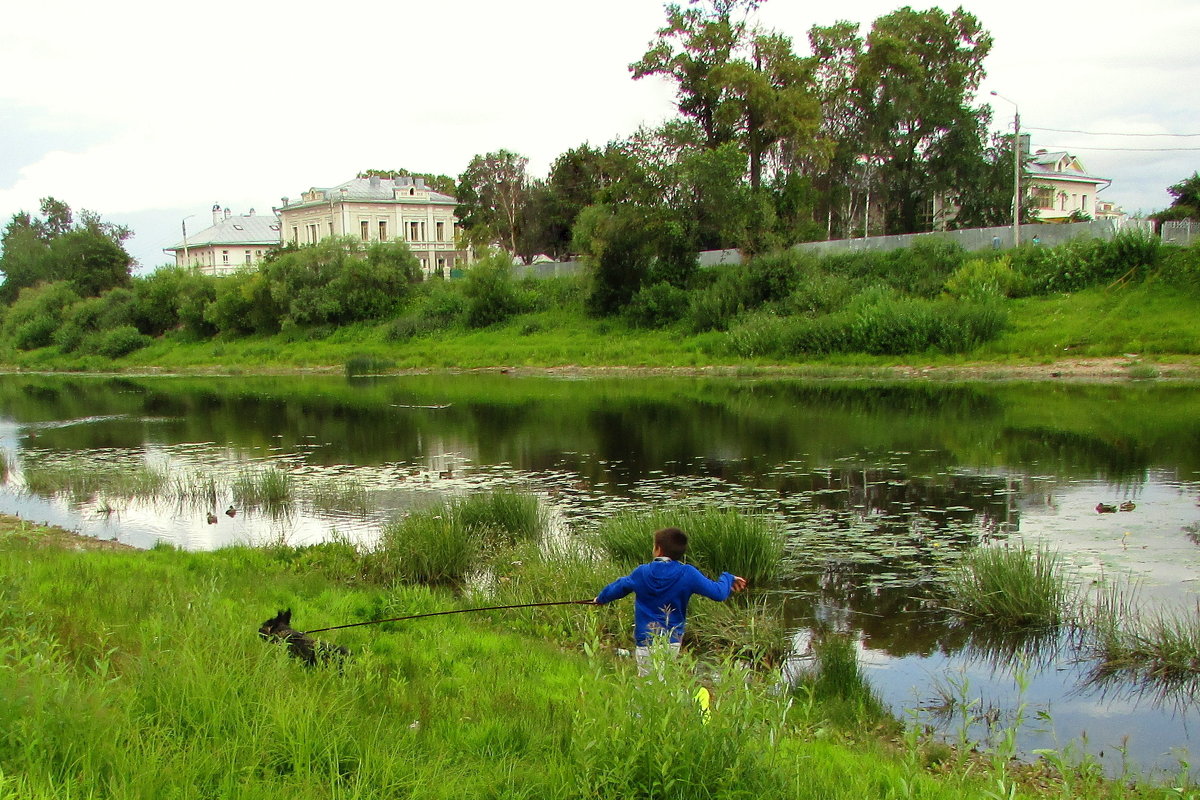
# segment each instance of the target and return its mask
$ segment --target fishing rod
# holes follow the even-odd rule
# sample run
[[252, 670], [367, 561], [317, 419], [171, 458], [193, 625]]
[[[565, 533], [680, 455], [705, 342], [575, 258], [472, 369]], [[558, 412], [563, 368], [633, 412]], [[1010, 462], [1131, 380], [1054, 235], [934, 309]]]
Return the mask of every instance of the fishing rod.
[[367, 625], [462, 613], [551, 606], [564, 605], [595, 605], [594, 600], [581, 600], [546, 602], [461, 609], [426, 613], [333, 626], [305, 631], [305, 635], [314, 633]]

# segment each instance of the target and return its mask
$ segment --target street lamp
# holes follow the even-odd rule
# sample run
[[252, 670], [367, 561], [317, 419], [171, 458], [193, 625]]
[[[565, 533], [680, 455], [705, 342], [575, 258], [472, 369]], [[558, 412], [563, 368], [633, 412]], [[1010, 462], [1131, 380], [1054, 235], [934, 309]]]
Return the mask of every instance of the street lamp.
[[188, 268], [188, 245], [187, 236], [186, 221], [197, 215], [193, 214], [184, 217], [181, 223], [183, 239], [183, 243], [184, 259], [183, 266]]
[[1021, 162], [1020, 117], [1017, 103], [995, 91], [991, 91], [990, 94], [1014, 105], [1014, 176], [1013, 211], [1013, 246], [1017, 248], [1020, 244], [1020, 225], [1021, 203], [1020, 184]]

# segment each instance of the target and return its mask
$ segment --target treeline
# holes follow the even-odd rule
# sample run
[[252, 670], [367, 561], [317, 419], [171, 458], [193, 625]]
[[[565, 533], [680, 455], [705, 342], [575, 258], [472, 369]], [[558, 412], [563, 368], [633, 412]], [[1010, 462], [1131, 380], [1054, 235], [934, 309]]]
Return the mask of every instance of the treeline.
[[473, 246], [497, 245], [526, 260], [541, 252], [556, 258], [578, 252], [576, 228], [592, 212], [667, 226], [683, 251], [738, 248], [754, 254], [804, 241], [882, 233], [910, 233], [933, 228], [932, 202], [936, 195], [958, 205], [949, 227], [987, 226], [1011, 221], [1013, 136], [991, 137], [992, 108], [972, 101], [986, 73], [983, 64], [993, 40], [972, 13], [904, 8], [877, 18], [867, 32], [847, 21], [810, 29], [806, 48], [798, 48], [790, 37], [757, 24], [754, 13], [763, 0], [699, 0], [666, 7], [666, 20], [641, 58], [628, 66], [633, 79], [665, 79], [675, 86], [678, 116], [655, 129], [645, 128], [599, 147], [586, 142], [559, 155], [544, 179], [527, 174], [528, 158], [505, 149], [475, 156], [455, 184], [461, 228]]

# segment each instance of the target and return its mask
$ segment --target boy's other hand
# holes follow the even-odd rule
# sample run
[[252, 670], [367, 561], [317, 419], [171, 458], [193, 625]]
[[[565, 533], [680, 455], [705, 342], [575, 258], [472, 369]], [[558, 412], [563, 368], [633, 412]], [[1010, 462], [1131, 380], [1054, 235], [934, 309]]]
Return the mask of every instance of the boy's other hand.
[[748, 586], [746, 579], [739, 576], [735, 576], [732, 586], [733, 591], [738, 592], [742, 591]]

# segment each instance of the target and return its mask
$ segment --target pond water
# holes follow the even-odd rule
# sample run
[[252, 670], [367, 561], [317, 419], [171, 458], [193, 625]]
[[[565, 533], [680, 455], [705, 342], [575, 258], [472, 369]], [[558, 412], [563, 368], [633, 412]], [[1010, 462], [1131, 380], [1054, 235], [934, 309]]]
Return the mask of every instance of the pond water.
[[[1143, 771], [1174, 771], [1192, 755], [1197, 714], [1192, 694], [1125, 682], [1097, 684], [1087, 679], [1094, 665], [1068, 641], [998, 642], [979, 635], [931, 603], [927, 590], [966, 549], [1020, 539], [1057, 549], [1085, 583], [1136, 579], [1143, 605], [1195, 612], [1200, 569], [1200, 393], [1191, 385], [1046, 383], [906, 384], [679, 378], [574, 379], [483, 374], [360, 379], [326, 377], [133, 378], [0, 375], [0, 443], [6, 465], [0, 510], [146, 548], [161, 540], [189, 549], [209, 549], [236, 542], [309, 544], [336, 534], [369, 545], [388, 518], [443, 496], [504, 487], [537, 493], [565, 531], [582, 531], [617, 510], [713, 503], [771, 514], [789, 531], [792, 577], [781, 594], [802, 653], [813, 630], [831, 628], [853, 635], [869, 682], [894, 711], [975, 739], [1013, 722], [1018, 705], [1025, 704], [1018, 742], [1024, 751], [1053, 746], [1094, 754], [1116, 773], [1125, 759]], [[58, 463], [99, 470], [150, 465], [180, 476], [217, 476], [224, 481], [213, 496], [168, 502], [39, 496], [26, 489], [27, 472]], [[228, 481], [250, 468], [286, 469], [296, 480], [298, 502], [282, 514], [242, 509], [228, 517]], [[324, 511], [317, 493], [341, 480], [367, 487], [367, 511]], [[1096, 504], [1134, 503], [1133, 511], [1098, 514]], [[969, 704], [974, 722], [966, 726], [946, 709]]]

